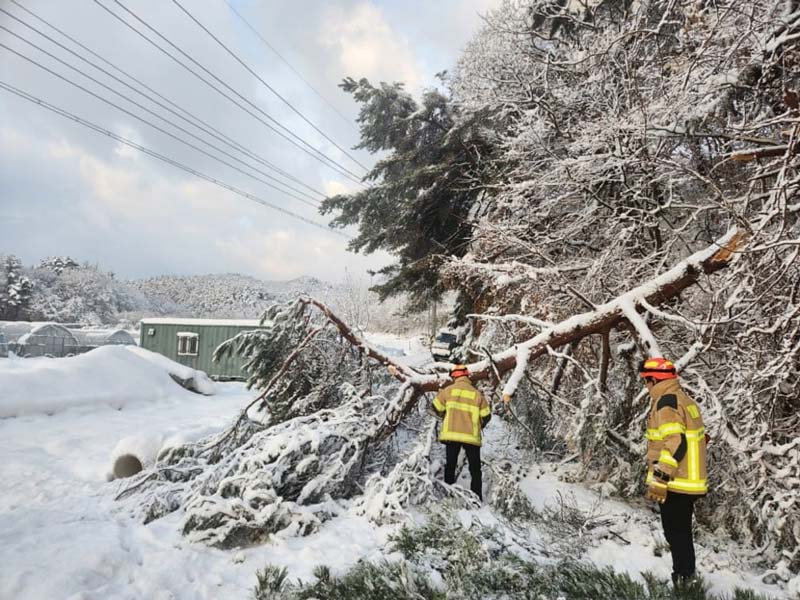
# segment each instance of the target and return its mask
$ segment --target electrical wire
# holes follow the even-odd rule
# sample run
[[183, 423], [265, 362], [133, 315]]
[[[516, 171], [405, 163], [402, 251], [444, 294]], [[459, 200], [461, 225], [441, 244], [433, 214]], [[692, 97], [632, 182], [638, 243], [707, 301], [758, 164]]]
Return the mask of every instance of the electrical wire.
[[346, 156], [365, 171], [370, 171], [367, 167], [360, 162], [345, 149], [323, 131], [277, 91], [212, 32], [195, 17], [177, 0], [171, 1], [194, 22], [199, 27], [206, 33], [221, 47], [264, 86], [287, 106], [305, 122], [332, 144]]
[[0, 88], [63, 117], [113, 139], [123, 144], [195, 176], [250, 200], [308, 224], [345, 238], [350, 239], [348, 235], [277, 205], [206, 174], [148, 148], [121, 136], [113, 132], [47, 102], [38, 97], [28, 93], [5, 82], [0, 79]]
[[330, 101], [309, 82], [280, 52], [265, 39], [253, 25], [233, 6], [229, 0], [224, 0], [230, 9], [261, 42], [271, 51], [301, 80], [346, 123], [353, 130], [358, 132], [358, 129], [351, 119], [346, 116]]
[[[12, 53], [89, 95], [134, 118], [175, 140], [201, 153], [206, 156], [231, 168], [265, 185], [299, 201], [308, 204], [314, 208], [318, 208], [318, 205], [278, 187], [266, 180], [251, 174], [187, 141], [140, 116], [109, 100], [47, 67], [35, 60], [0, 42], [0, 47]], [[90, 76], [84, 75], [88, 78], [102, 86], [114, 91]], [[135, 101], [129, 100], [128, 101], [147, 111], [152, 112]], [[42, 51], [65, 65], [60, 59], [54, 57], [45, 51]], [[193, 135], [181, 127], [173, 125], [184, 132]], [[5, 27], [0, 25], [0, 29], [8, 31]]]
[[[359, 176], [326, 155], [288, 129], [201, 64], [164, 36], [118, 0], [112, 0], [140, 23], [200, 68], [241, 100], [263, 115], [267, 120], [257, 115], [217, 87], [151, 39], [105, 5], [99, 0], [93, 0], [97, 5], [160, 51], [225, 98], [260, 122], [269, 129], [311, 157], [342, 175], [355, 182], [361, 184]], [[276, 126], [286, 131], [288, 135], [276, 128]]]
[[21, 4], [16, 0], [11, 0], [11, 2], [44, 25], [55, 31], [89, 54], [173, 107], [174, 111], [128, 83], [118, 78], [101, 67], [65, 46], [16, 16], [1, 8], [0, 11], [8, 15], [20, 23], [101, 72], [157, 105], [215, 138], [235, 149], [291, 181], [324, 198], [326, 194], [312, 187], [236, 141], [192, 113], [188, 111], [129, 73], [92, 50], [65, 32]]
[[[54, 55], [32, 42], [5, 27], [0, 24], [0, 28], [18, 39], [105, 89], [113, 93], [171, 126], [243, 165], [259, 173], [278, 184], [283, 186], [307, 199], [297, 198], [301, 201], [315, 208], [319, 208], [319, 201], [312, 197], [308, 193], [298, 189], [249, 164], [237, 157], [216, 146], [139, 103], [127, 97], [123, 94]], [[281, 188], [274, 188], [293, 197], [298, 198]], [[144, 121], [148, 125], [153, 125], [148, 121]], [[27, 60], [29, 57], [21, 56]], [[34, 61], [37, 66], [42, 66]], [[1, 8], [0, 12], [6, 12]], [[194, 145], [190, 146], [197, 149]]]

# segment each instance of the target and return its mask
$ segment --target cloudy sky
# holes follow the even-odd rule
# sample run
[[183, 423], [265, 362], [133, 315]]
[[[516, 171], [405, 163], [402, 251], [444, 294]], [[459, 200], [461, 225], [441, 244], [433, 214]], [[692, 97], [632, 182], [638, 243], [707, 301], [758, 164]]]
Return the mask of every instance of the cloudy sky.
[[[202, 180], [0, 89], [0, 253], [14, 253], [29, 265], [48, 255], [67, 255], [96, 263], [125, 277], [176, 274], [238, 272], [268, 279], [286, 279], [305, 274], [336, 281], [346, 269], [357, 273], [389, 263], [388, 255], [358, 256], [346, 252], [346, 239]], [[328, 194], [353, 189], [354, 183], [269, 130], [267, 126], [219, 94], [106, 12], [102, 3], [188, 64], [192, 64], [132, 17], [114, 0], [18, 0], [42, 22], [11, 0], [1, 0], [0, 7], [132, 85], [138, 86], [46, 25], [51, 24], [164, 97], [160, 101], [188, 119], [200, 118], [229, 143], [253, 152], [250, 158], [148, 101], [1, 11], [0, 81], [277, 206], [323, 224], [314, 207], [264, 185], [265, 175], [281, 178], [259, 161], [269, 162], [310, 187]], [[299, 111], [341, 147], [349, 149], [358, 141], [353, 119], [358, 108], [335, 85], [345, 76], [405, 82], [414, 93], [435, 83], [434, 73], [450, 67], [480, 22], [480, 15], [500, 0], [226, 0], [179, 0], [181, 4]], [[120, 0], [126, 7], [246, 99], [237, 102], [269, 124], [266, 114], [345, 168], [361, 176], [363, 170], [252, 76], [170, 0]], [[69, 84], [76, 83], [255, 176], [248, 176], [201, 153]], [[137, 102], [236, 157], [230, 159], [125, 100]], [[318, 96], [235, 15], [232, 6], [325, 98]], [[31, 45], [27, 41], [121, 93], [117, 95]], [[361, 164], [372, 165], [372, 156], [350, 152]], [[63, 76], [63, 80], [19, 56], [8, 48]], [[245, 160], [264, 173], [250, 170], [235, 159]], [[194, 64], [192, 68], [226, 90]]]

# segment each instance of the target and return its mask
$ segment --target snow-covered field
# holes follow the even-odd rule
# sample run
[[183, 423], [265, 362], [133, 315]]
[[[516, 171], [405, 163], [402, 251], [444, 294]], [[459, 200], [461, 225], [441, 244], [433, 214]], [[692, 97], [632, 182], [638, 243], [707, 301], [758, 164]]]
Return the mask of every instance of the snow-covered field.
[[[241, 383], [218, 384], [216, 396], [204, 396], [185, 391], [163, 373], [155, 372], [150, 380], [140, 379], [141, 371], [128, 372], [130, 364], [120, 371], [119, 361], [94, 350], [82, 359], [40, 359], [14, 364], [0, 359], [0, 407], [14, 400], [5, 385], [39, 375], [31, 402], [40, 405], [48, 394], [62, 393], [53, 415], [42, 413], [0, 419], [0, 482], [0, 597], [4, 600], [64, 600], [248, 598], [256, 580], [255, 572], [269, 562], [288, 566], [292, 575], [308, 577], [314, 565], [322, 561], [342, 569], [384, 544], [386, 532], [376, 529], [363, 519], [346, 517], [334, 520], [321, 533], [240, 552], [224, 552], [186, 543], [180, 537], [178, 519], [168, 517], [145, 527], [119, 511], [113, 499], [122, 483], [105, 481], [111, 452], [121, 438], [145, 433], [169, 437], [175, 435], [193, 437], [222, 429], [252, 396]], [[82, 380], [73, 373], [68, 392], [57, 388], [65, 382], [65, 371], [85, 369], [93, 374], [105, 373], [102, 382], [128, 382], [126, 401], [112, 401], [97, 380]]]
[[[21, 415], [0, 419], [0, 481], [0, 598], [22, 600], [192, 599], [249, 598], [256, 581], [255, 572], [269, 563], [288, 567], [290, 577], [310, 578], [315, 564], [326, 564], [340, 572], [362, 558], [378, 558], [391, 528], [374, 526], [364, 518], [345, 515], [328, 522], [319, 533], [303, 538], [276, 538], [269, 544], [241, 551], [221, 551], [186, 542], [180, 535], [180, 515], [169, 516], [145, 526], [129, 517], [113, 499], [123, 483], [106, 481], [111, 451], [122, 437], [138, 435], [197, 437], [222, 429], [252, 396], [240, 383], [217, 384], [217, 395], [203, 396], [185, 391], [165, 375], [162, 363], [96, 350], [79, 359], [40, 359], [0, 362], [0, 407], [7, 406], [6, 413]], [[582, 486], [562, 482], [551, 467], [535, 468], [522, 484], [537, 508], [566, 497], [568, 503], [609, 518], [612, 534], [601, 541], [587, 540], [591, 561], [635, 574], [647, 569], [667, 578], [670, 567], [668, 557], [654, 555], [661, 535], [657, 515], [644, 508], [606, 499]], [[739, 585], [766, 591], [776, 597], [786, 597], [776, 587], [764, 585], [733, 558], [737, 554], [716, 542], [711, 548], [701, 534], [698, 556], [702, 571], [716, 591], [728, 591]], [[508, 439], [499, 425], [487, 431], [486, 459], [502, 452]], [[409, 356], [423, 356], [414, 342], [406, 348], [387, 338], [381, 342]], [[31, 385], [31, 409], [19, 411], [26, 385]], [[474, 515], [490, 522], [494, 517], [486, 506]], [[113, 400], [104, 388], [113, 383], [118, 402]], [[55, 404], [45, 401], [52, 395], [59, 397]]]

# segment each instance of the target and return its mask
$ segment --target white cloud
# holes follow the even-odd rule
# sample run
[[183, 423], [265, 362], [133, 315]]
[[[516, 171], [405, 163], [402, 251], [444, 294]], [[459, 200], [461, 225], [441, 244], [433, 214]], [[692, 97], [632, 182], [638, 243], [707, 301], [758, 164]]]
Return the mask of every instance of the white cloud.
[[348, 186], [343, 183], [339, 181], [332, 180], [328, 180], [323, 183], [323, 191], [328, 197], [353, 191], [354, 186]]
[[[294, 278], [304, 274], [314, 274], [328, 280], [336, 280], [342, 276], [345, 264], [352, 261], [352, 255], [348, 255], [340, 242], [325, 234], [318, 235], [299, 232], [293, 229], [282, 229], [275, 231], [260, 233], [255, 232], [249, 235], [217, 240], [215, 244], [217, 250], [232, 262], [246, 266], [248, 271], [264, 278], [282, 280]], [[319, 266], [327, 270], [328, 276], [321, 275]]]
[[409, 42], [405, 37], [392, 30], [383, 12], [371, 3], [364, 1], [352, 7], [330, 6], [323, 20], [319, 39], [323, 45], [337, 53], [342, 72], [357, 78], [362, 77], [380, 80], [405, 82], [412, 90], [422, 84], [423, 74]]

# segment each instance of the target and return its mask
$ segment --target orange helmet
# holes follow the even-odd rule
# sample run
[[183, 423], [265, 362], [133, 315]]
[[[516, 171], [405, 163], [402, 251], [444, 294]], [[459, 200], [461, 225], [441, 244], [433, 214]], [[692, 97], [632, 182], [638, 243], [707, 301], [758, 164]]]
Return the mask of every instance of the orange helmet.
[[662, 380], [677, 378], [677, 372], [675, 366], [671, 361], [661, 357], [654, 357], [642, 361], [639, 366], [639, 375], [642, 377], [651, 377], [657, 380]]
[[454, 378], [454, 379], [460, 377], [464, 376], [468, 376], [469, 374], [468, 368], [464, 365], [460, 364], [456, 364], [451, 367], [450, 372], [450, 376]]

